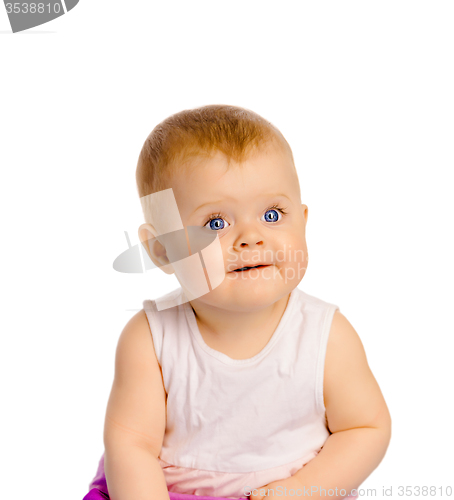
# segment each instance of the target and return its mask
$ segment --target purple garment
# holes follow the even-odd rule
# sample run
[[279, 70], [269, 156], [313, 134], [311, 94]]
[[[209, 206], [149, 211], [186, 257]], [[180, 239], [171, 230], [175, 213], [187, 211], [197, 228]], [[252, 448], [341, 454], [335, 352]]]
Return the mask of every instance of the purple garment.
[[[90, 491], [84, 496], [83, 500], [110, 500], [104, 470], [104, 453], [99, 462], [97, 473], [89, 486]], [[192, 495], [170, 492], [169, 493], [170, 500], [226, 500], [222, 497], [217, 497]], [[245, 500], [249, 497], [243, 497]]]

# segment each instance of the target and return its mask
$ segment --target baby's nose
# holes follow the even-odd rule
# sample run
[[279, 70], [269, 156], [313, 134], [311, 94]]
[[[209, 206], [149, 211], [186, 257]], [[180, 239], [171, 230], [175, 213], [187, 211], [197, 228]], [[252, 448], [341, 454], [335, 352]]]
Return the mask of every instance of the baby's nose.
[[[250, 245], [254, 245], [254, 243], [251, 243], [243, 241], [240, 245], [242, 248], [246, 247]], [[263, 240], [257, 240], [259, 241], [255, 242], [255, 245], [262, 245], [264, 244]]]

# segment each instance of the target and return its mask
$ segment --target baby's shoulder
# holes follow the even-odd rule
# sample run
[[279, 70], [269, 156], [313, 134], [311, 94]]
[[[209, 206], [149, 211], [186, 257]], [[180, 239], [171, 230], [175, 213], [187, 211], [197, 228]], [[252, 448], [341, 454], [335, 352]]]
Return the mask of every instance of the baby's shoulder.
[[378, 384], [373, 375], [368, 363], [364, 347], [358, 334], [352, 325], [338, 309], [334, 314], [328, 340], [325, 359], [323, 392], [328, 422], [331, 432], [357, 427], [369, 427], [388, 426], [389, 414]]
[[142, 310], [133, 315], [123, 329], [118, 340], [115, 361], [115, 373], [106, 413], [104, 436], [105, 443], [116, 445], [128, 442], [144, 447], [149, 450], [157, 457], [162, 445], [165, 427], [165, 412], [166, 396], [160, 368], [155, 355], [149, 328], [145, 314]]
[[121, 333], [118, 341], [117, 352], [125, 352], [129, 354], [133, 351], [143, 353], [145, 349], [153, 359], [156, 358], [149, 322], [145, 310], [141, 309], [128, 320]]
[[352, 325], [344, 315], [337, 308], [334, 312], [330, 328], [327, 345], [325, 369], [336, 369], [336, 363], [345, 362], [350, 359], [352, 363], [360, 360], [357, 358], [363, 358], [365, 354], [363, 345], [358, 334]]

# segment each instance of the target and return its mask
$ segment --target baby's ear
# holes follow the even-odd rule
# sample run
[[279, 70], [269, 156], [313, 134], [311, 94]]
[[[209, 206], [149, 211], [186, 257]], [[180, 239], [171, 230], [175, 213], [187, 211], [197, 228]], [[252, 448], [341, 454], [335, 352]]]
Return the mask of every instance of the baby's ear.
[[175, 272], [167, 256], [166, 250], [159, 240], [156, 229], [150, 223], [145, 223], [140, 226], [138, 231], [139, 239], [153, 263], [167, 274], [172, 274]]
[[307, 205], [303, 204], [302, 203], [302, 208], [303, 214], [305, 218], [307, 224], [308, 216], [308, 209]]

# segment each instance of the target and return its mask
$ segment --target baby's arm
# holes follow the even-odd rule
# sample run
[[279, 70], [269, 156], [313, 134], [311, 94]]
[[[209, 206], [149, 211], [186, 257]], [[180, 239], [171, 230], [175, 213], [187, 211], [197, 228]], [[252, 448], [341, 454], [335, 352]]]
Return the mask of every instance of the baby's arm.
[[[329, 488], [338, 493], [329, 497], [333, 499], [344, 498], [340, 491], [345, 490], [347, 495], [361, 484], [380, 463], [386, 452], [391, 436], [391, 418], [386, 404], [379, 387], [369, 367], [362, 343], [353, 327], [343, 315], [337, 311], [334, 316], [330, 332], [325, 360], [324, 381], [324, 397], [329, 429], [332, 433], [328, 438], [318, 455], [290, 478], [282, 481], [275, 481], [262, 488], [275, 488], [280, 485], [285, 485], [289, 488], [301, 488], [311, 499], [327, 498]], [[261, 499], [262, 495], [252, 496], [251, 499]], [[326, 490], [320, 495], [321, 488]]]
[[108, 491], [111, 500], [170, 500], [163, 472], [157, 458], [161, 450], [165, 428], [165, 393], [160, 369], [155, 353], [153, 343], [145, 313], [142, 309], [126, 325], [119, 339], [116, 354], [114, 382], [107, 407], [104, 428], [104, 440], [105, 452], [104, 465]]

